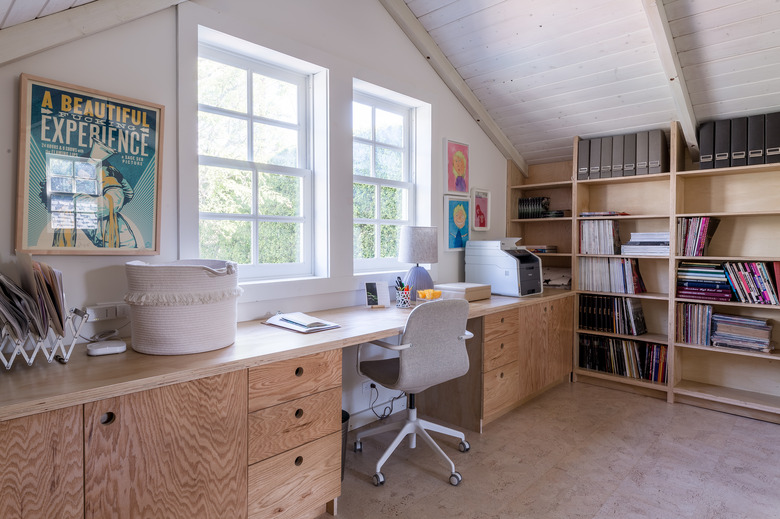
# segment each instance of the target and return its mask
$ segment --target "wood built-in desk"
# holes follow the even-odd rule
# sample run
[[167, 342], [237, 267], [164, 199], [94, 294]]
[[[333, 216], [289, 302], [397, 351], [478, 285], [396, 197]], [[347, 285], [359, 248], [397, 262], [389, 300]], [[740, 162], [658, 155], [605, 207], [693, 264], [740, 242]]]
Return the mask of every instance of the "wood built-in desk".
[[[4, 446], [0, 460], [0, 517], [181, 517], [317, 517], [327, 502], [332, 513], [340, 490], [341, 348], [396, 335], [403, 327], [410, 309], [352, 307], [309, 313], [340, 324], [341, 328], [305, 335], [267, 325], [257, 321], [239, 323], [235, 345], [211, 352], [182, 356], [148, 356], [133, 351], [102, 357], [87, 357], [83, 348], [75, 350], [67, 366], [38, 361], [32, 366], [17, 362], [9, 372], [0, 373], [0, 436]], [[469, 373], [445, 389], [432, 388], [419, 396], [425, 412], [474, 431], [551, 385], [565, 379], [571, 371], [572, 299], [570, 291], [552, 291], [519, 299], [498, 296], [470, 303], [469, 328], [476, 336], [468, 344], [472, 366]]]

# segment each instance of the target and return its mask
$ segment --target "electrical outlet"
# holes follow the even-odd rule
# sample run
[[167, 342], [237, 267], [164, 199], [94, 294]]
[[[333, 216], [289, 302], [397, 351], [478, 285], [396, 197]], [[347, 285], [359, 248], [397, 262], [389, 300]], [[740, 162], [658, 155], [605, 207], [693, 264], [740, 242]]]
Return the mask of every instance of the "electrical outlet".
[[373, 382], [369, 381], [364, 381], [362, 384], [362, 391], [363, 393], [367, 393], [371, 391], [371, 387], [373, 384]]

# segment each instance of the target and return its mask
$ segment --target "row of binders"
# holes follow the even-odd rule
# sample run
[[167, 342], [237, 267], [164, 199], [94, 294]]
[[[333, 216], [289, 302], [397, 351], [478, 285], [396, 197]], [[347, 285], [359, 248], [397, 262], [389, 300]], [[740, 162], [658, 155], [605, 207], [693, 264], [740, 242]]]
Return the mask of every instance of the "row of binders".
[[668, 346], [631, 340], [606, 337], [592, 336], [582, 334], [579, 339], [579, 367], [611, 374], [650, 381], [666, 383]]
[[645, 293], [646, 289], [639, 268], [639, 264], [637, 258], [617, 258], [587, 257], [581, 256], [579, 260], [579, 289], [588, 291], [622, 293], [630, 294]]
[[769, 163], [780, 163], [780, 112], [721, 120], [704, 122], [699, 127], [700, 169], [724, 168]]
[[670, 160], [666, 135], [662, 130], [657, 129], [629, 134], [588, 139], [580, 139], [577, 146], [577, 179], [581, 180], [664, 173], [669, 171]]

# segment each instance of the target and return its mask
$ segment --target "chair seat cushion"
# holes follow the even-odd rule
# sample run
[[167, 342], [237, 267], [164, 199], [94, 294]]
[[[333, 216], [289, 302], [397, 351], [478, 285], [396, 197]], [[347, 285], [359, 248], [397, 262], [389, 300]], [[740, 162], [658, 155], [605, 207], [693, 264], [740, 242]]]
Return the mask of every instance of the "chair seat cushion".
[[399, 371], [400, 363], [398, 358], [392, 358], [390, 359], [363, 361], [360, 364], [360, 370], [363, 375], [388, 388], [393, 389], [399, 378]]

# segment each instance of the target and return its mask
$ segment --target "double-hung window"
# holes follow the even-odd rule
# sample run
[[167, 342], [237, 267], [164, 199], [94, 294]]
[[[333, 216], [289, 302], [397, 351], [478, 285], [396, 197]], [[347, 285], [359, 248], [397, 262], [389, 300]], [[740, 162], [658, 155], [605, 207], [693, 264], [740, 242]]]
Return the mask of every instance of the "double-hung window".
[[310, 154], [310, 75], [202, 44], [199, 48], [198, 69], [199, 257], [231, 260], [240, 264], [241, 279], [255, 279], [311, 275], [313, 271], [313, 177]]
[[372, 271], [398, 268], [397, 253], [399, 228], [414, 222], [415, 193], [413, 135], [414, 109], [391, 101], [356, 91], [353, 95], [353, 256], [355, 271]]

